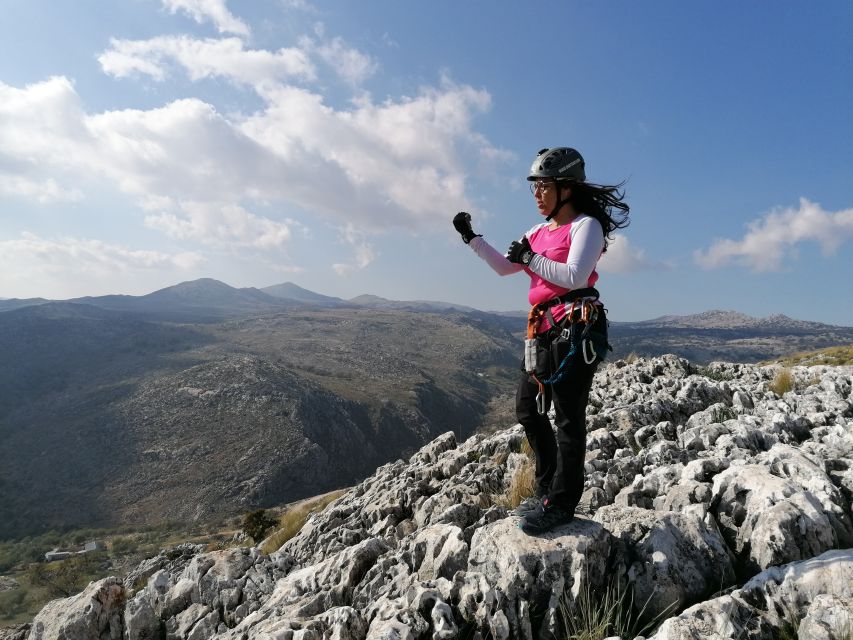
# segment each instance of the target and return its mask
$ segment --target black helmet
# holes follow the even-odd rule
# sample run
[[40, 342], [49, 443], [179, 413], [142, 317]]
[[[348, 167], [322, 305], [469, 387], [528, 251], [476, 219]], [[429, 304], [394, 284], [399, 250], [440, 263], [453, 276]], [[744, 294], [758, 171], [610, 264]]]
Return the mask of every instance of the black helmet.
[[577, 150], [565, 147], [558, 147], [554, 148], [545, 148], [539, 151], [531, 166], [528, 178], [531, 181], [544, 178], [563, 179], [571, 179], [583, 182], [586, 178], [584, 168], [585, 164], [583, 158]]

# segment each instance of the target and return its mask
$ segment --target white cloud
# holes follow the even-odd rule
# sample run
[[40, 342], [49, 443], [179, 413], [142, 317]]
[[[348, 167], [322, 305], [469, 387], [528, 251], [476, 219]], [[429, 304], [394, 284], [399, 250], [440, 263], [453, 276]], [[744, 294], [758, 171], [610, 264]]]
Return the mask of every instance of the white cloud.
[[[353, 48], [348, 47], [342, 39], [338, 37], [326, 42], [316, 42], [312, 39], [306, 37], [300, 40], [300, 47], [307, 52], [316, 53], [343, 81], [352, 86], [358, 86], [377, 71], [379, 65], [372, 57]], [[322, 38], [323, 30], [322, 25], [318, 25], [315, 29]]]
[[232, 33], [244, 36], [250, 35], [250, 29], [245, 23], [236, 17], [228, 10], [225, 0], [163, 0], [163, 6], [173, 14], [182, 11], [187, 14], [200, 24], [209, 21], [213, 23], [220, 33]]
[[134, 249], [93, 239], [75, 237], [47, 238], [27, 232], [14, 239], [0, 241], [0, 289], [4, 296], [26, 298], [38, 296], [61, 299], [79, 296], [120, 292], [141, 294], [174, 282], [179, 278], [198, 277], [196, 270], [205, 262], [201, 255], [193, 252], [168, 253]]
[[759, 272], [780, 270], [795, 254], [796, 245], [808, 241], [818, 242], [824, 255], [831, 255], [847, 240], [853, 236], [853, 208], [829, 213], [819, 205], [801, 197], [798, 208], [777, 209], [748, 224], [747, 232], [741, 240], [718, 239], [706, 250], [697, 250], [694, 254], [695, 261], [705, 269], [720, 268], [733, 262]]
[[84, 122], [85, 118], [81, 102], [71, 82], [65, 77], [52, 77], [45, 81], [29, 85], [20, 90], [0, 82], [0, 165], [16, 165], [22, 172], [48, 165], [52, 167], [67, 165], [70, 159], [78, 150], [92, 141]]
[[632, 273], [640, 270], [671, 269], [672, 265], [663, 261], [651, 260], [647, 258], [645, 249], [633, 247], [627, 237], [623, 235], [616, 235], [609, 241], [608, 250], [604, 253], [599, 262], [599, 271], [614, 273]]
[[[57, 240], [44, 238], [32, 233], [23, 232], [18, 239], [0, 241], [0, 260], [7, 266], [14, 266], [17, 273], [21, 273], [23, 267], [29, 272], [60, 274], [66, 279], [112, 275], [118, 272], [172, 268], [187, 269], [197, 266], [202, 260], [198, 254], [188, 252], [172, 254], [154, 251], [137, 250], [96, 240], [66, 237]], [[3, 268], [0, 272], [9, 272], [9, 268]], [[9, 284], [1, 281], [4, 287]]]
[[51, 178], [44, 180], [31, 180], [23, 176], [9, 175], [0, 175], [0, 196], [6, 195], [17, 196], [36, 201], [42, 204], [57, 202], [72, 202], [82, 200], [83, 192], [76, 188], [65, 188]]
[[346, 263], [335, 263], [331, 266], [338, 275], [344, 276], [356, 270], [365, 268], [375, 261], [377, 254], [373, 246], [367, 242], [363, 233], [350, 224], [345, 227], [342, 233], [341, 238], [343, 242], [353, 247], [355, 255], [352, 262]]
[[184, 216], [180, 217], [172, 213], [164, 212], [146, 217], [145, 224], [150, 228], [162, 231], [172, 238], [189, 239], [217, 247], [244, 246], [265, 249], [279, 248], [291, 238], [291, 230], [287, 224], [254, 215], [237, 205], [218, 203], [194, 202], [184, 202], [181, 206]]
[[168, 77], [170, 63], [175, 63], [184, 69], [193, 81], [214, 77], [223, 77], [238, 85], [260, 85], [294, 78], [306, 80], [315, 79], [315, 69], [305, 52], [296, 48], [283, 48], [274, 52], [263, 50], [246, 50], [240, 38], [198, 39], [187, 36], [163, 36], [145, 40], [131, 40], [111, 39], [110, 48], [97, 57], [102, 69], [108, 75], [121, 78], [137, 75], [147, 75], [158, 81]]

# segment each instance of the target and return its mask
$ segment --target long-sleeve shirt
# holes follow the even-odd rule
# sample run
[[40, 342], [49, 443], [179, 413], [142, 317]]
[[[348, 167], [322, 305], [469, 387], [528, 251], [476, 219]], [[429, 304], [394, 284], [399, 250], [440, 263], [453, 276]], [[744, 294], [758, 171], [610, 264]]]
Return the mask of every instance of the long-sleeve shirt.
[[[537, 224], [525, 234], [535, 254], [528, 267], [511, 262], [481, 237], [474, 237], [468, 246], [496, 272], [502, 276], [525, 271], [531, 278], [528, 300], [532, 306], [565, 294], [574, 289], [594, 286], [599, 278], [595, 268], [604, 248], [604, 234], [600, 223], [595, 218], [582, 214], [567, 224], [551, 229], [549, 223]], [[555, 320], [559, 322], [566, 315], [566, 305], [558, 304], [550, 308]], [[551, 327], [546, 319], [539, 330], [544, 331]]]

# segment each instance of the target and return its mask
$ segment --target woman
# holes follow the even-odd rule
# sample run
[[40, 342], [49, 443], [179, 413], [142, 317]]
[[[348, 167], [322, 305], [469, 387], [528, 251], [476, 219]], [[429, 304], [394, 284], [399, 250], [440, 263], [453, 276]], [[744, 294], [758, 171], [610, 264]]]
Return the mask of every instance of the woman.
[[[459, 212], [453, 221], [464, 242], [500, 276], [525, 271], [531, 278], [529, 297], [531, 311], [527, 338], [535, 338], [540, 359], [544, 353], [545, 367], [535, 368], [530, 360], [517, 386], [516, 411], [535, 456], [536, 492], [513, 512], [523, 517], [519, 526], [527, 533], [546, 532], [571, 521], [583, 491], [586, 438], [585, 413], [593, 376], [607, 348], [605, 311], [593, 286], [597, 281], [596, 263], [606, 249], [612, 231], [627, 226], [629, 208], [617, 186], [601, 186], [586, 182], [584, 159], [575, 149], [560, 147], [540, 150], [527, 176], [540, 214], [546, 222], [535, 225], [518, 241], [514, 241], [503, 255], [472, 230], [470, 214]], [[557, 435], [556, 439], [546, 413], [553, 400]]]

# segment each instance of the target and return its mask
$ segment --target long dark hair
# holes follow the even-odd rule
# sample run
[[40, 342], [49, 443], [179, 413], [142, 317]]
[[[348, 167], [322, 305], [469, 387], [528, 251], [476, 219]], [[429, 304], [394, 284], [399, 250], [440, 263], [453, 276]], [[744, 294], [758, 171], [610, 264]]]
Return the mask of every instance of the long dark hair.
[[571, 188], [571, 193], [568, 200], [577, 212], [586, 214], [598, 220], [604, 231], [605, 242], [604, 251], [606, 251], [613, 231], [627, 227], [630, 222], [628, 218], [630, 207], [624, 200], [624, 191], [619, 191], [625, 182], [615, 185], [599, 185], [587, 182], [565, 181], [560, 181], [560, 186]]

